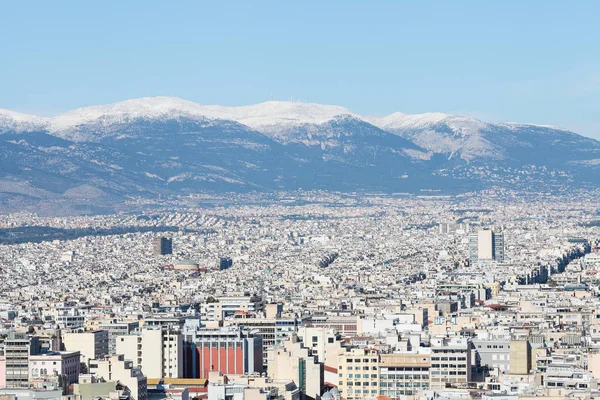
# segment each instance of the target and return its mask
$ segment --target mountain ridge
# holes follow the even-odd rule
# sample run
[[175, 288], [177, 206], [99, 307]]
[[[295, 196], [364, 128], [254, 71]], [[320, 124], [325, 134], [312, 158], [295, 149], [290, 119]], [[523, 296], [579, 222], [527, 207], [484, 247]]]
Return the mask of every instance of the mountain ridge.
[[[600, 142], [563, 129], [532, 124], [489, 123], [473, 118], [441, 113], [410, 114], [395, 113], [379, 118], [361, 116], [343, 107], [291, 102], [267, 102], [241, 107], [206, 106], [173, 97], [152, 97], [72, 110], [54, 117], [38, 117], [0, 109], [0, 207], [0, 211], [40, 206], [43, 201], [60, 202], [61, 208], [78, 201], [86, 209], [101, 203], [119, 204], [132, 196], [147, 198], [162, 195], [184, 195], [205, 191], [268, 191], [306, 189], [346, 191], [416, 192], [430, 190], [455, 193], [494, 186], [518, 187], [530, 190], [552, 190], [563, 187], [600, 187]], [[21, 189], [10, 191], [11, 183]]]

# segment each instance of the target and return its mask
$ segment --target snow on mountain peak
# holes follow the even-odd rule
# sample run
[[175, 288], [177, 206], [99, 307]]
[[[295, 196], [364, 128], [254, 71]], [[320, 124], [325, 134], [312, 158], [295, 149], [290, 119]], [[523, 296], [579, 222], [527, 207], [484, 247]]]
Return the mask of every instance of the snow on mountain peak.
[[10, 131], [21, 132], [42, 129], [46, 126], [47, 122], [46, 118], [31, 115], [3, 109], [0, 109], [0, 133]]
[[233, 107], [219, 106], [201, 106], [203, 114], [210, 117], [216, 118], [231, 119], [248, 126], [254, 129], [270, 131], [305, 124], [318, 124], [326, 122], [337, 116], [344, 115], [356, 115], [346, 108], [339, 106], [333, 106], [310, 103], [279, 101], [268, 101], [262, 103], [246, 106]]
[[62, 114], [52, 119], [51, 126], [51, 130], [58, 131], [75, 127], [82, 124], [100, 121], [105, 124], [116, 123], [138, 118], [154, 118], [184, 116], [194, 117], [195, 116], [202, 116], [199, 109], [201, 106], [193, 102], [174, 97], [164, 97], [158, 96], [127, 100], [106, 105], [94, 106], [75, 109]]

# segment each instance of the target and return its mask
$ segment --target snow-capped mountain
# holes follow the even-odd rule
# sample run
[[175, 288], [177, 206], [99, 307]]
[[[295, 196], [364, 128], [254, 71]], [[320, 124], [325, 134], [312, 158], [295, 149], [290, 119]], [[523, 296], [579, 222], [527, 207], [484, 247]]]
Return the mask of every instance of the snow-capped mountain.
[[203, 115], [209, 116], [215, 118], [234, 120], [260, 132], [273, 135], [282, 134], [289, 130], [302, 125], [309, 125], [322, 124], [344, 114], [359, 117], [344, 107], [315, 104], [310, 103], [275, 101], [268, 101], [254, 105], [237, 107], [209, 106], [203, 106], [201, 111]]
[[412, 115], [396, 113], [380, 118], [362, 116], [343, 107], [314, 104], [270, 101], [250, 106], [233, 107], [202, 105], [172, 97], [151, 97], [73, 110], [52, 118], [43, 118], [0, 109], [0, 209], [46, 198], [94, 201], [107, 198], [122, 199], [127, 195], [154, 196], [158, 194], [181, 194], [203, 191], [306, 189], [399, 191], [404, 192], [426, 189], [461, 191], [492, 185], [507, 185], [528, 188], [547, 185], [554, 186], [600, 185], [600, 142], [558, 128], [524, 124], [492, 124], [472, 118], [440, 113]]
[[29, 131], [44, 130], [47, 125], [47, 119], [26, 114], [16, 112], [8, 110], [0, 109], [0, 134], [7, 132], [24, 132]]

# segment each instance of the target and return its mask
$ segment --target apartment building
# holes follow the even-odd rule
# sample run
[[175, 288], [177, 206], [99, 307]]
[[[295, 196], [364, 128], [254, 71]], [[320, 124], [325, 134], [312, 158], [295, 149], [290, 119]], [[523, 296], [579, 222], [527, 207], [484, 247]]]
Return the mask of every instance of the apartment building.
[[4, 343], [5, 373], [5, 383], [7, 388], [19, 388], [28, 387], [29, 383], [29, 357], [41, 354], [41, 345], [38, 337], [33, 336], [31, 337], [24, 333], [10, 332]]
[[77, 350], [73, 352], [53, 352], [37, 355], [31, 355], [29, 358], [29, 373], [30, 379], [43, 378], [58, 376], [65, 376], [67, 384], [77, 383], [80, 372], [80, 354]]
[[109, 349], [108, 354], [112, 355], [116, 354], [116, 340], [118, 336], [125, 335], [129, 335], [139, 327], [139, 321], [122, 321], [112, 320], [110, 321], [106, 321], [98, 324], [98, 329], [108, 331], [109, 343]]
[[408, 398], [412, 397], [419, 398], [423, 391], [430, 389], [431, 349], [421, 348], [418, 353], [399, 353], [381, 354], [379, 364], [379, 375], [380, 379], [379, 383], [380, 395], [392, 398]]
[[92, 330], [94, 331], [78, 332], [62, 332], [62, 348], [66, 351], [77, 351], [80, 353], [82, 362], [87, 363], [88, 360], [102, 358], [109, 354], [109, 335], [108, 331], [102, 330]]
[[450, 338], [432, 338], [431, 345], [431, 355], [430, 382], [432, 388], [441, 388], [446, 387], [448, 383], [453, 386], [461, 386], [471, 382], [471, 369], [472, 365], [471, 358], [471, 343], [470, 339], [454, 337]]
[[184, 377], [184, 353], [183, 336], [181, 333], [158, 327], [154, 328], [143, 329], [130, 335], [121, 335], [116, 340], [116, 353], [124, 355], [125, 360], [132, 361], [136, 367], [139, 367], [147, 378], [154, 379], [159, 378], [180, 378]]
[[129, 389], [132, 400], [147, 400], [147, 379], [143, 374], [140, 369], [135, 367], [131, 361], [126, 361], [123, 355], [115, 355], [90, 362], [90, 373], [107, 381], [118, 381]]
[[349, 400], [376, 397], [379, 395], [379, 351], [372, 349], [359, 349], [355, 348], [339, 356], [338, 357], [338, 363], [339, 389], [342, 393], [342, 397]]

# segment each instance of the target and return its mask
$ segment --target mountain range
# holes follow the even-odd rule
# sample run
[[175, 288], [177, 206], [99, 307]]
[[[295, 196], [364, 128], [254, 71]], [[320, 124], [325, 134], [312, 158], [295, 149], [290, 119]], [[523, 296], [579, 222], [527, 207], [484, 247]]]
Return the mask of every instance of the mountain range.
[[382, 118], [361, 116], [343, 107], [293, 102], [270, 101], [243, 107], [207, 106], [172, 97], [151, 97], [73, 110], [49, 119], [0, 109], [0, 211], [43, 210], [45, 206], [88, 211], [93, 207], [112, 207], [131, 197], [155, 198], [159, 195], [182, 195], [201, 192], [258, 191], [317, 189], [338, 191], [419, 192], [432, 190], [453, 193], [498, 186], [536, 190], [600, 186], [600, 142], [560, 128], [532, 124], [488, 123], [472, 118], [440, 113], [429, 113], [414, 115], [395, 113]]

